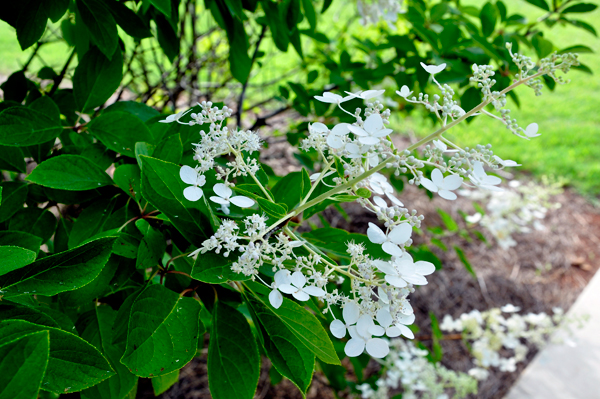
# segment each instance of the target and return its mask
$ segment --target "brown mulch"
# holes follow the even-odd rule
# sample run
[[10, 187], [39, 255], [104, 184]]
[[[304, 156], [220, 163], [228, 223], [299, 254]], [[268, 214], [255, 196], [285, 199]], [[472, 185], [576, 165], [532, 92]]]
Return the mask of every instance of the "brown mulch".
[[[562, 204], [560, 209], [550, 211], [543, 222], [547, 230], [513, 236], [519, 244], [508, 250], [503, 250], [495, 244], [492, 237], [488, 237], [489, 245], [477, 240], [469, 242], [458, 236], [447, 237], [443, 240], [450, 250], [445, 252], [436, 247], [430, 247], [442, 261], [443, 269], [428, 277], [429, 284], [418, 288], [410, 298], [416, 313], [416, 323], [421, 329], [420, 335], [426, 336], [430, 331], [429, 311], [435, 313], [440, 320], [446, 313], [455, 317], [474, 309], [483, 310], [511, 303], [522, 308], [522, 312], [549, 312], [557, 305], [567, 311], [600, 266], [600, 210], [569, 188], [562, 193], [554, 197], [553, 201]], [[470, 199], [460, 198], [456, 201], [446, 201], [438, 197], [430, 201], [418, 188], [407, 185], [399, 197], [409, 209], [416, 209], [425, 216], [423, 227], [443, 225], [436, 209], [440, 207], [459, 221], [458, 209], [474, 214]], [[206, 354], [182, 368], [179, 382], [160, 397], [167, 399], [210, 399], [206, 370]], [[503, 398], [536, 352], [532, 349], [526, 363], [521, 363], [516, 373], [503, 373], [493, 369], [488, 380], [480, 383], [477, 399]], [[375, 221], [372, 214], [365, 214], [357, 204], [345, 204], [348, 220], [334, 209], [327, 209], [324, 215], [332, 226], [365, 233], [369, 222]], [[281, 174], [300, 169], [287, 143], [279, 142], [271, 144], [263, 160]], [[256, 397], [278, 399], [302, 397], [290, 381], [284, 380], [274, 387], [268, 385], [268, 361], [264, 362]], [[443, 364], [452, 370], [465, 371], [473, 367], [468, 351], [462, 341], [442, 341], [444, 355]], [[334, 394], [323, 375], [316, 373], [306, 398], [335, 398]], [[467, 272], [452, 249], [452, 245], [459, 245], [465, 252], [477, 274], [477, 280]], [[137, 397], [153, 397], [151, 386], [143, 382]], [[429, 242], [426, 236], [416, 236], [414, 246]], [[521, 177], [522, 182], [528, 177]]]

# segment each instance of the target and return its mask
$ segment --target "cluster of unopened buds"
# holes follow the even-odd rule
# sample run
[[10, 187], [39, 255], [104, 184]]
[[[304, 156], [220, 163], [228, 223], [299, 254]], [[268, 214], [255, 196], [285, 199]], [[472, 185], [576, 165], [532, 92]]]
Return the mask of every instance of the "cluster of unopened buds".
[[[222, 214], [221, 226], [192, 255], [212, 251], [233, 258], [231, 270], [262, 282], [272, 290], [269, 299], [274, 309], [281, 306], [284, 294], [292, 295], [297, 301], [307, 301], [311, 296], [322, 299], [325, 314], [335, 306], [342, 307], [342, 319], [334, 319], [330, 329], [334, 337], [343, 338], [350, 334], [344, 350], [348, 356], [358, 356], [365, 351], [378, 359], [389, 354], [389, 338], [403, 336], [414, 338], [410, 327], [415, 318], [408, 296], [416, 286], [427, 284], [426, 277], [436, 270], [430, 262], [413, 260], [407, 249], [412, 243], [412, 230], [419, 227], [423, 218], [416, 210], [410, 210], [394, 195], [392, 186], [380, 171], [386, 168], [396, 174], [410, 174], [410, 184], [418, 184], [448, 200], [456, 199], [455, 190], [462, 186], [499, 190], [500, 178], [487, 174], [485, 167], [494, 170], [516, 165], [515, 161], [505, 161], [493, 155], [489, 145], [462, 149], [442, 136], [445, 131], [470, 116], [486, 113], [484, 106], [491, 103], [500, 107], [508, 89], [498, 92], [491, 91], [492, 82], [482, 78], [490, 73], [487, 66], [474, 66], [473, 70], [484, 95], [484, 103], [466, 113], [453, 98], [454, 92], [449, 86], [439, 84], [435, 78], [447, 65], [422, 65], [443, 95], [430, 97], [422, 93], [415, 97], [405, 85], [397, 93], [407, 101], [422, 104], [442, 122], [442, 128], [404, 150], [396, 150], [390, 137], [393, 130], [387, 127], [391, 111], [373, 99], [383, 94], [384, 90], [369, 90], [344, 96], [328, 92], [314, 98], [320, 101], [336, 105], [354, 119], [354, 123], [339, 123], [331, 128], [320, 122], [310, 123], [307, 137], [301, 144], [302, 150], [315, 150], [321, 157], [321, 170], [310, 177], [311, 188], [298, 205], [280, 220], [265, 214], [262, 201], [274, 202], [270, 193], [257, 176], [260, 166], [251, 154], [260, 149], [261, 141], [256, 131], [228, 130], [224, 123], [232, 111], [226, 107], [219, 109], [209, 102], [199, 104], [201, 112], [190, 114], [191, 120], [185, 122], [181, 120], [189, 111], [170, 116], [163, 122], [175, 122], [190, 125], [209, 125], [200, 134], [200, 140], [195, 146], [196, 167], [181, 167], [181, 179], [190, 186], [184, 189], [184, 197], [191, 201], [202, 200], [206, 172], [213, 169], [219, 182], [213, 186], [211, 200]], [[370, 243], [381, 246], [384, 257], [366, 253], [366, 246], [356, 242], [347, 242], [348, 263], [340, 265], [323, 256], [287, 225], [287, 221], [313, 206], [336, 196], [351, 196], [366, 210], [376, 215], [381, 225], [370, 223], [366, 233]], [[238, 190], [233, 181], [240, 176], [254, 182], [255, 198], [233, 194]], [[352, 99], [367, 100], [366, 108], [350, 112], [341, 105]], [[329, 288], [340, 282], [341, 278], [350, 278], [351, 293]], [[425, 147], [423, 160], [412, 154], [417, 148], [429, 143], [434, 145]], [[312, 195], [320, 184], [331, 189], [323, 194]], [[264, 265], [271, 266], [273, 275], [258, 273]], [[522, 77], [520, 84], [537, 77], [538, 73]], [[228, 156], [226, 163], [216, 163], [215, 158]], [[233, 207], [247, 208], [244, 212], [232, 212]]]

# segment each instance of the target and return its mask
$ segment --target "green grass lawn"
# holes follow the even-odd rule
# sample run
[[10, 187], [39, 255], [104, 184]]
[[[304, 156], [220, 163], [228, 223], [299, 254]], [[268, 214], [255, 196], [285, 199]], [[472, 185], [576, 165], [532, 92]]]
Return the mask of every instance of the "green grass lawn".
[[[542, 96], [536, 97], [531, 89], [523, 87], [517, 89], [521, 104], [520, 110], [510, 99], [508, 106], [511, 110], [511, 114], [524, 127], [533, 122], [538, 123], [541, 136], [528, 141], [515, 136], [499, 122], [485, 116], [479, 116], [471, 123], [457, 126], [446, 135], [451, 140], [463, 146], [471, 146], [490, 143], [497, 155], [504, 159], [513, 159], [524, 165], [520, 168], [530, 171], [536, 176], [551, 175], [562, 177], [583, 194], [596, 196], [600, 195], [600, 40], [587, 32], [570, 26], [557, 26], [548, 31], [545, 36], [559, 48], [566, 48], [580, 43], [594, 49], [595, 54], [580, 54], [580, 60], [594, 71], [593, 75], [574, 70], [569, 73], [570, 84], [557, 86], [553, 92], [545, 90]], [[521, 0], [505, 1], [509, 12], [515, 10], [531, 19], [539, 17], [543, 12]], [[407, 126], [419, 136], [432, 132], [432, 126], [418, 117], [411, 117]], [[581, 19], [591, 24], [600, 32], [600, 12], [597, 10]]]

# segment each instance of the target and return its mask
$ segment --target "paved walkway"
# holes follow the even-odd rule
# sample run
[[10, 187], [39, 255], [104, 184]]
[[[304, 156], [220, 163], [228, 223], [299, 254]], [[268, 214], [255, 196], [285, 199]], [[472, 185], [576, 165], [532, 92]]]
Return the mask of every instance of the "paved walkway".
[[567, 345], [549, 345], [540, 352], [522, 374], [505, 399], [600, 399], [600, 273], [598, 271], [569, 311], [569, 315], [580, 315], [589, 314], [590, 318], [582, 329], [573, 329], [574, 333], [573, 341], [577, 343], [575, 347]]

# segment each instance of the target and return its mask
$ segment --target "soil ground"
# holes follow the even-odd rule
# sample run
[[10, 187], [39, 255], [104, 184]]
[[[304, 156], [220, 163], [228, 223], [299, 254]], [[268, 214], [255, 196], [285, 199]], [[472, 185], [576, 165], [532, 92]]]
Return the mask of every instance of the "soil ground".
[[[443, 263], [443, 269], [428, 277], [429, 284], [418, 288], [410, 298], [416, 313], [416, 324], [422, 329], [418, 336], [425, 337], [430, 333], [429, 311], [441, 318], [446, 314], [456, 317], [473, 309], [483, 310], [511, 303], [522, 308], [522, 312], [549, 312], [557, 305], [567, 311], [600, 266], [600, 210], [572, 190], [567, 189], [552, 200], [561, 204], [560, 209], [550, 211], [544, 220], [545, 230], [514, 236], [519, 245], [507, 250], [500, 249], [491, 236], [487, 237], [489, 245], [477, 240], [469, 242], [459, 236], [447, 237], [444, 242], [450, 249], [454, 244], [462, 247], [479, 277], [474, 279], [466, 270], [452, 250], [445, 252], [435, 247], [431, 247]], [[459, 220], [457, 209], [474, 213], [470, 199], [460, 198], [456, 201], [446, 201], [438, 197], [430, 200], [419, 190], [412, 186], [407, 185], [399, 197], [409, 209], [416, 209], [425, 216], [424, 227], [442, 225], [436, 209], [441, 208]], [[160, 397], [166, 399], [210, 399], [206, 370], [206, 353], [182, 369], [179, 382]], [[493, 369], [488, 380], [480, 383], [477, 399], [503, 398], [537, 351], [531, 350], [527, 361], [519, 365], [517, 372], [505, 373]], [[344, 206], [349, 218], [344, 218], [338, 211], [330, 209], [324, 213], [331, 226], [364, 233], [374, 218], [371, 214], [366, 214], [355, 203]], [[468, 351], [462, 341], [443, 341], [443, 364], [454, 370], [466, 371], [473, 366]], [[256, 398], [302, 398], [291, 382], [285, 380], [273, 387], [268, 384], [268, 364], [264, 364]], [[286, 142], [271, 145], [263, 161], [273, 167], [280, 174], [299, 169]], [[316, 373], [307, 398], [334, 398], [333, 393], [323, 375]], [[139, 397], [151, 397], [151, 387], [141, 384]], [[416, 245], [427, 243], [428, 237], [413, 237]]]

